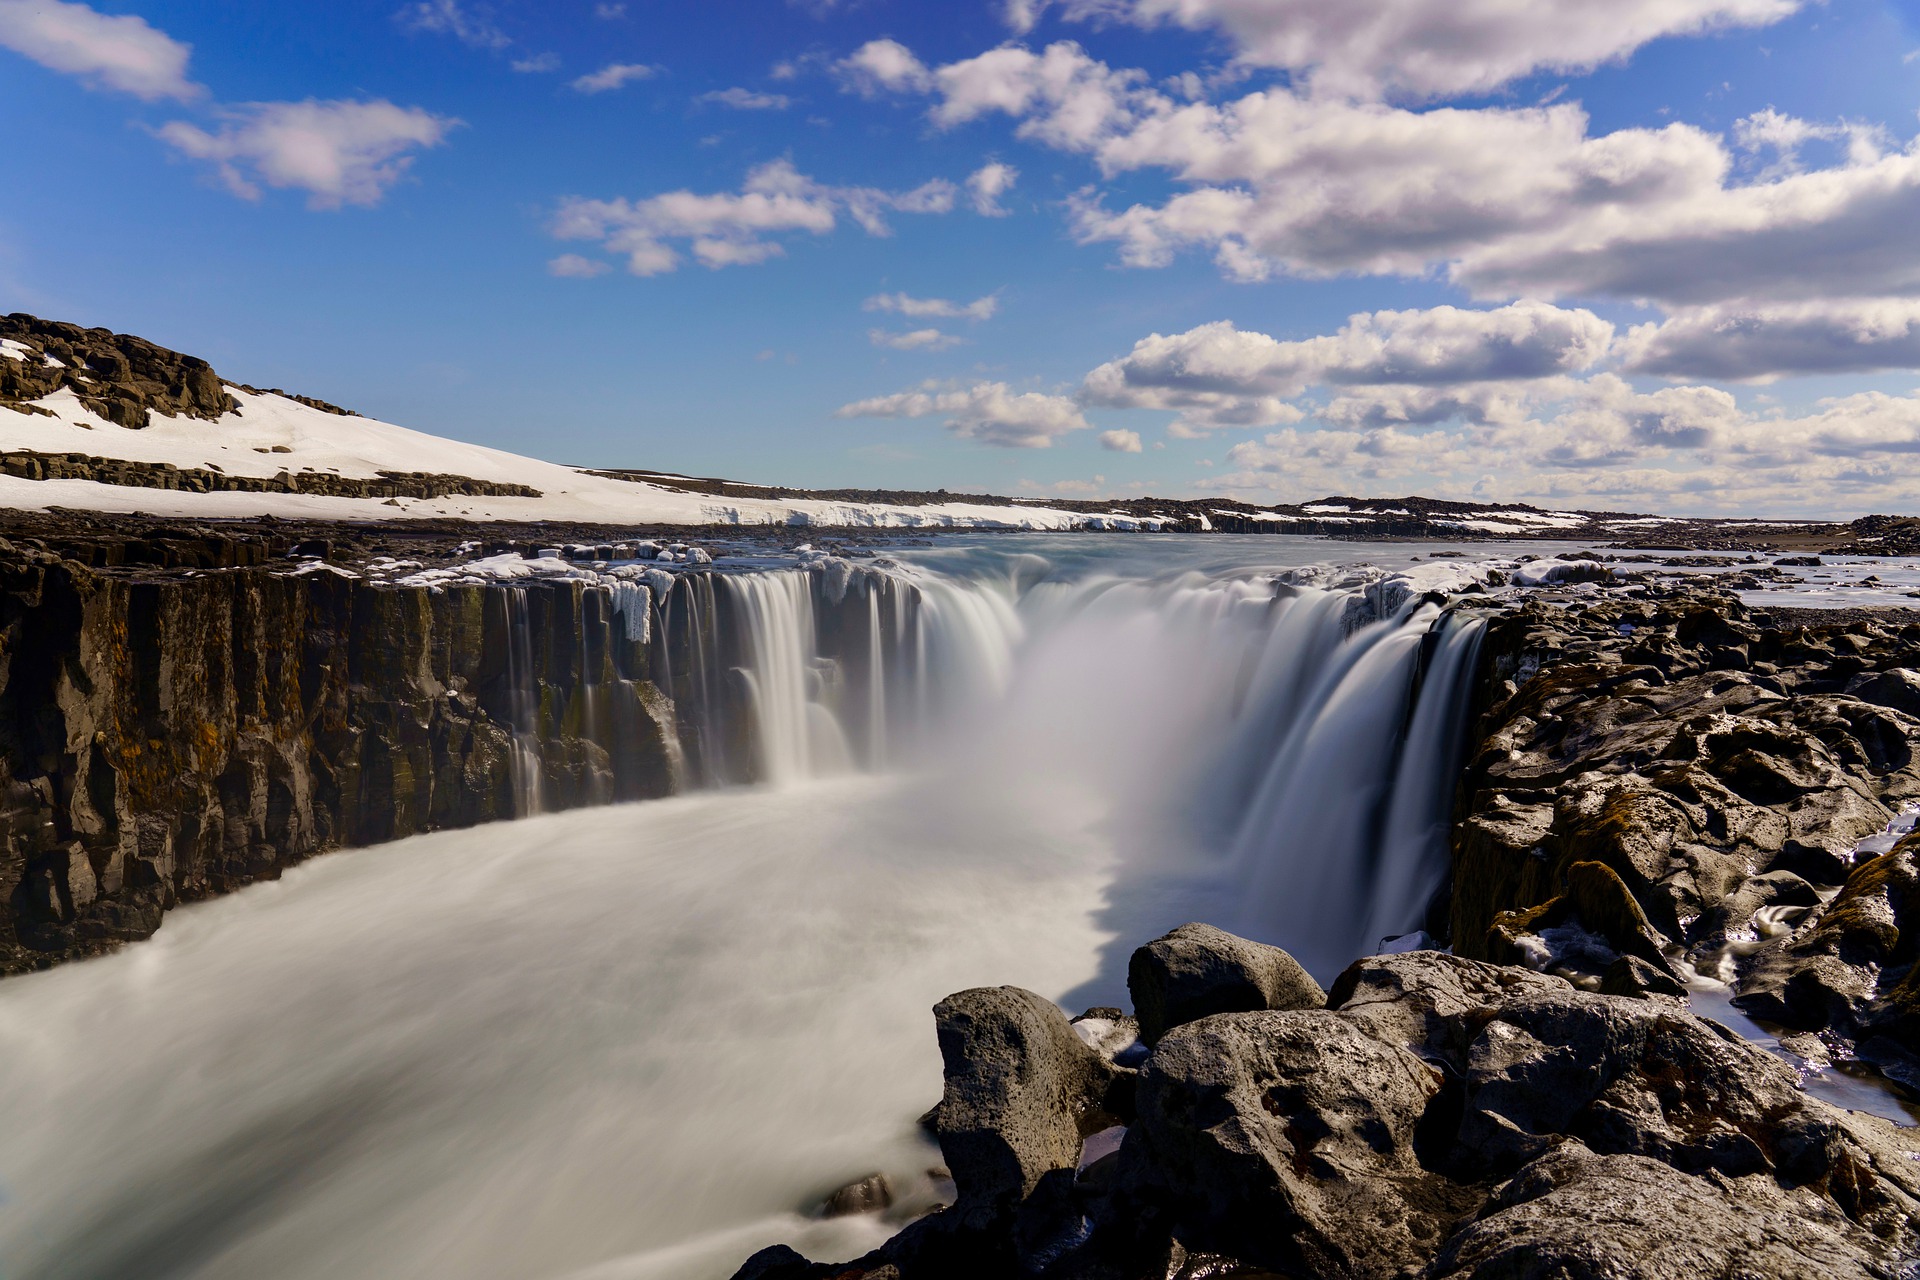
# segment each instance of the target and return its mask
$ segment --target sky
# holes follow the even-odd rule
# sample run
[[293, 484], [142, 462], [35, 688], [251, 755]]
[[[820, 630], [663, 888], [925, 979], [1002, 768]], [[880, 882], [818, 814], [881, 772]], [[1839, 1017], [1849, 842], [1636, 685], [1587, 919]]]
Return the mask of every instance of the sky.
[[1078, 497], [1231, 495], [1258, 502], [1404, 494], [1695, 515], [1851, 516], [1920, 506], [1920, 0], [632, 0], [0, 1], [0, 108], [8, 149], [0, 196], [0, 308], [111, 328], [208, 358], [227, 379], [316, 395], [407, 426], [581, 466], [646, 468], [808, 487], [904, 488]]

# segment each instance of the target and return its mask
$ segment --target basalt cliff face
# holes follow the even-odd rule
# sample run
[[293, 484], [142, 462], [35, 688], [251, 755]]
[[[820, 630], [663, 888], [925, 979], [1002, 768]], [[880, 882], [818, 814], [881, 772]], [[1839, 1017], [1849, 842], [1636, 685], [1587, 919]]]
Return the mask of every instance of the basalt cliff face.
[[537, 582], [521, 588], [382, 586], [310, 560], [297, 572], [270, 535], [238, 535], [91, 547], [0, 546], [0, 974], [38, 968], [150, 935], [173, 904], [231, 891], [325, 850], [516, 816], [533, 801], [549, 809], [668, 794], [679, 776], [673, 705], [652, 680], [655, 648], [612, 612], [609, 595], [569, 581]]

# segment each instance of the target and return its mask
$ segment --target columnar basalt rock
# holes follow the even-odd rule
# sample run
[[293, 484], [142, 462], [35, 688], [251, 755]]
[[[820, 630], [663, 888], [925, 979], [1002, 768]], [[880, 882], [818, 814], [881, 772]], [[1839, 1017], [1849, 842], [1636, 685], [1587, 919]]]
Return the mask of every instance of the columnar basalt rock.
[[[503, 589], [477, 586], [402, 587], [379, 584], [313, 561], [174, 572], [90, 568], [53, 552], [12, 545], [0, 559], [0, 974], [36, 968], [152, 934], [166, 908], [266, 878], [322, 850], [513, 817], [518, 811], [513, 728], [539, 744], [530, 761], [547, 808], [667, 795], [677, 783], [672, 705], [651, 682], [652, 653], [610, 616], [606, 593], [566, 580], [521, 587], [531, 604], [531, 669], [509, 673]], [[539, 688], [536, 724], [514, 725], [514, 677]], [[257, 560], [214, 539], [188, 559], [210, 564]]]

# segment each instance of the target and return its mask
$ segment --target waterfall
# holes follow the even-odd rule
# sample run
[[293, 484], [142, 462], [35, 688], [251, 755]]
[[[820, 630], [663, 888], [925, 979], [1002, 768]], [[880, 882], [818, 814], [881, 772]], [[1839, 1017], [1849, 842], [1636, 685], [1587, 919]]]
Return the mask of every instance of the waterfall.
[[544, 811], [543, 781], [544, 765], [538, 721], [539, 696], [536, 685], [528, 594], [525, 588], [510, 585], [504, 589], [507, 619], [506, 636], [506, 681], [508, 690], [513, 779], [517, 816], [529, 816]]
[[1368, 913], [1359, 937], [1376, 941], [1418, 928], [1430, 902], [1446, 883], [1450, 860], [1450, 833], [1454, 795], [1484, 621], [1450, 616], [1436, 633], [1438, 645], [1423, 675], [1417, 707], [1404, 738], [1382, 840], [1375, 846]]
[[748, 659], [740, 672], [746, 681], [753, 718], [753, 743], [760, 778], [780, 785], [819, 774], [845, 772], [851, 762], [842, 725], [827, 702], [823, 665], [817, 653], [810, 578], [803, 573], [777, 572], [730, 575], [718, 579], [739, 612]]
[[[1461, 732], [1482, 626], [1389, 582], [1310, 586], [1328, 573], [1189, 572], [1160, 578], [1065, 573], [1029, 554], [943, 573], [925, 565], [861, 564], [817, 555], [799, 567], [670, 575], [658, 569], [583, 588], [602, 597], [581, 606], [573, 663], [567, 728], [614, 754], [636, 725], [634, 682], [615, 673], [622, 699], [609, 715], [602, 683], [612, 649], [623, 643], [646, 655], [646, 679], [670, 699], [668, 756], [689, 787], [758, 783], [780, 789], [851, 771], [950, 770], [965, 757], [993, 762], [999, 786], [1041, 776], [1111, 799], [1117, 820], [1179, 844], [1214, 849], [1235, 887], [1241, 931], [1287, 944], [1314, 968], [1336, 968], [1389, 937], [1419, 930], [1448, 867], [1447, 835]], [[527, 589], [509, 586], [507, 666], [519, 811], [542, 808], [542, 699], [533, 672]]]
[[888, 762], [886, 724], [887, 713], [886, 690], [887, 668], [880, 608], [881, 592], [869, 590], [868, 595], [868, 647], [869, 659], [867, 675], [868, 763], [870, 768], [879, 769]]
[[[1124, 1000], [1127, 946], [1193, 918], [1289, 948], [1324, 982], [1384, 938], [1420, 927], [1447, 868], [1448, 821], [1483, 624], [1382, 572], [1291, 573], [1326, 546], [1273, 537], [1180, 544], [1007, 536], [778, 568], [542, 570], [491, 585], [447, 603], [453, 643], [482, 642], [443, 667], [507, 734], [514, 811], [554, 816], [412, 837], [403, 850], [334, 856], [184, 914], [152, 943], [0, 985], [0, 1255], [6, 1275], [143, 1280], [158, 1274], [502, 1280], [532, 1276], [708, 1280], [779, 1238], [841, 1255], [858, 1221], [801, 1219], [792, 1209], [866, 1172], [922, 1178], [929, 1158], [912, 1120], [941, 1076], [925, 1010], [944, 993], [982, 981], [1017, 981], [1077, 1009]], [[497, 753], [476, 752], [465, 764], [510, 802]], [[584, 805], [684, 789], [708, 794], [594, 811]]]
[[[1236, 876], [1243, 892], [1241, 929], [1284, 940], [1312, 965], [1334, 969], [1389, 937], [1418, 930], [1448, 868], [1447, 834], [1461, 725], [1481, 623], [1448, 618], [1427, 604], [1367, 626], [1336, 646], [1321, 664], [1311, 689], [1280, 719], [1265, 774], [1240, 823], [1234, 846]], [[1436, 635], [1437, 649], [1422, 680], [1423, 656]]]

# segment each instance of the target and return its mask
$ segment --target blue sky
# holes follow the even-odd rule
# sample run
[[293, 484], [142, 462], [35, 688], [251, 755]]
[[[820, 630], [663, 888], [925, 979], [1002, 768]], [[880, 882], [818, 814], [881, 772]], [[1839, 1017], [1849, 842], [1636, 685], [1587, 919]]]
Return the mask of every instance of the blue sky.
[[322, 396], [409, 426], [579, 464], [648, 467], [792, 484], [1083, 494], [1230, 492], [1255, 499], [1412, 493], [1677, 512], [1837, 514], [1913, 509], [1920, 478], [1920, 2], [1780, 0], [1062, 0], [651, 3], [187, 3], [0, 0], [0, 114], [8, 123], [10, 181], [0, 185], [0, 308], [108, 326], [206, 356], [228, 377]]

